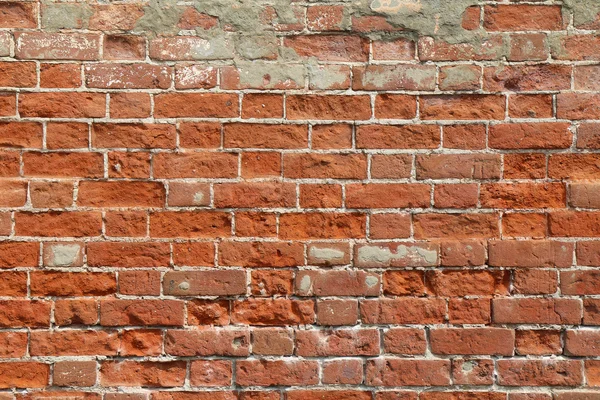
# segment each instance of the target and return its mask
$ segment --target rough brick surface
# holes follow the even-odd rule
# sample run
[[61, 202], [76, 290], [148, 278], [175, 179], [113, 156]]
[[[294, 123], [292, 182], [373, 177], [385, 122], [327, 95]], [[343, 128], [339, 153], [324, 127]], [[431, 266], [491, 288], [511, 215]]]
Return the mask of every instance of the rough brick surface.
[[600, 0], [363, 0], [171, 0], [83, 1], [0, 0], [0, 400], [600, 400], [600, 36]]

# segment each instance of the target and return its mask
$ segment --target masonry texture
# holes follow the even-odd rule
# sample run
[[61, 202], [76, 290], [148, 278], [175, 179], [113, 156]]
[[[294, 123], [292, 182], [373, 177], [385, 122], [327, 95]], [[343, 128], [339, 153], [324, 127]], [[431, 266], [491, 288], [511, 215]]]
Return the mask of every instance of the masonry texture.
[[191, 0], [39, 2], [0, 1], [0, 400], [600, 400], [600, 109], [600, 0], [529, 1], [427, 0]]

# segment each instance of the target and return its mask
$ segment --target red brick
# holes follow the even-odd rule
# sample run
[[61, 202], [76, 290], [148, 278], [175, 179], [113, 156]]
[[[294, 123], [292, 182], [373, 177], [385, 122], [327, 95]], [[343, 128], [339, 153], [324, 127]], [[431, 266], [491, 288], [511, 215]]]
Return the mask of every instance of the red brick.
[[285, 328], [260, 328], [252, 330], [252, 351], [254, 354], [269, 355], [292, 355], [294, 351], [294, 335], [293, 331]]
[[286, 98], [286, 112], [287, 118], [291, 120], [308, 119], [327, 120], [331, 119], [350, 120], [365, 120], [371, 117], [370, 97], [362, 95], [356, 96], [334, 95], [291, 95]]
[[238, 385], [243, 386], [304, 385], [312, 385], [318, 383], [318, 373], [319, 367], [317, 361], [291, 359], [286, 361], [280, 360], [241, 360], [236, 363], [236, 377], [235, 381]]
[[63, 152], [42, 153], [32, 152], [23, 153], [24, 173], [25, 176], [41, 177], [75, 177], [98, 178], [103, 177], [103, 157], [101, 153], [83, 152], [75, 152], [71, 153]]
[[582, 383], [583, 378], [581, 361], [574, 360], [500, 360], [497, 362], [499, 380], [500, 384], [508, 386], [576, 386]]
[[411, 176], [413, 160], [412, 155], [405, 154], [389, 155], [381, 155], [377, 154], [372, 156], [371, 161], [371, 169], [370, 173], [372, 178], [408, 178]]
[[501, 31], [542, 30], [560, 30], [564, 28], [563, 19], [560, 6], [530, 5], [522, 5], [506, 5], [488, 6], [484, 7], [484, 11], [483, 28], [489, 31]]
[[110, 93], [110, 114], [111, 118], [145, 118], [150, 116], [151, 110], [150, 96], [146, 93], [133, 93], [126, 92], [122, 93]]
[[92, 143], [94, 147], [105, 148], [126, 148], [130, 147], [135, 148], [174, 148], [176, 144], [176, 133], [175, 126], [170, 124], [120, 124], [109, 123], [105, 124], [92, 124]]
[[95, 385], [96, 379], [96, 361], [62, 361], [54, 364], [53, 377], [53, 384], [59, 386], [77, 386], [82, 387]]
[[352, 89], [357, 90], [417, 90], [434, 91], [436, 82], [435, 79], [436, 71], [433, 65], [372, 65], [365, 67], [353, 67], [353, 78]]
[[476, 150], [485, 148], [486, 144], [486, 129], [484, 125], [449, 125], [443, 127], [444, 148], [467, 149], [471, 149]]
[[440, 68], [439, 83], [439, 88], [442, 90], [476, 90], [480, 88], [481, 67], [469, 65], [453, 65], [451, 66], [447, 66]]
[[43, 388], [49, 385], [50, 371], [50, 365], [38, 362], [10, 362], [6, 363], [0, 363], [0, 388]]
[[224, 129], [224, 147], [229, 148], [280, 148], [284, 149], [305, 148], [308, 146], [308, 130], [306, 125], [284, 125], [262, 124], [239, 124], [225, 124]]
[[214, 262], [214, 254], [215, 252], [213, 243], [201, 242], [191, 242], [187, 243], [173, 243], [173, 248], [172, 255], [174, 264], [181, 266], [212, 266]]
[[121, 339], [121, 347], [118, 354], [125, 356], [145, 356], [152, 355], [157, 356], [162, 354], [163, 334], [161, 330], [130, 330], [123, 332]]
[[379, 275], [370, 272], [358, 271], [299, 271], [296, 275], [296, 286], [295, 291], [298, 296], [375, 296], [379, 295], [381, 283]]
[[518, 270], [514, 272], [513, 283], [513, 292], [520, 294], [552, 294], [556, 293], [558, 286], [558, 276], [556, 271], [548, 270], [531, 269], [529, 270]]
[[366, 219], [364, 214], [352, 213], [326, 213], [312, 212], [303, 214], [297, 213], [282, 214], [280, 217], [280, 227], [279, 236], [283, 239], [319, 239], [360, 238], [365, 237], [366, 231]]
[[284, 107], [283, 96], [278, 94], [256, 94], [250, 93], [244, 95], [242, 102], [242, 118], [279, 118], [283, 117], [283, 111]]
[[454, 324], [489, 324], [491, 321], [491, 303], [489, 298], [466, 299], [460, 298], [451, 298], [448, 305], [448, 309], [449, 321]]
[[140, 4], [102, 4], [93, 6], [93, 13], [90, 19], [90, 29], [97, 30], [131, 30], [135, 27], [135, 23], [145, 14]]
[[358, 304], [356, 300], [351, 299], [347, 300], [321, 300], [317, 302], [317, 320], [320, 325], [331, 325], [335, 326], [340, 325], [355, 325], [358, 317]]
[[561, 60], [599, 60], [598, 53], [594, 50], [597, 46], [600, 39], [594, 35], [575, 35], [562, 35], [557, 37], [551, 47], [552, 53], [552, 57]]
[[27, 346], [28, 338], [26, 332], [12, 332], [9, 331], [0, 333], [0, 358], [20, 358], [25, 356], [27, 350]]
[[342, 206], [343, 199], [342, 198], [342, 185], [315, 184], [300, 185], [300, 206], [304, 208], [338, 208]]
[[419, 360], [386, 358], [380, 358], [373, 360], [366, 361], [366, 376], [365, 383], [369, 386], [446, 386], [450, 384], [450, 364], [449, 360]]
[[421, 296], [426, 295], [427, 291], [424, 279], [424, 273], [421, 271], [404, 271], [385, 271], [383, 275], [383, 288], [384, 294], [400, 296]]
[[37, 28], [37, 15], [39, 12], [39, 6], [40, 5], [26, 2], [15, 2], [11, 1], [0, 4], [0, 13], [2, 16], [0, 23], [0, 28]]
[[484, 70], [483, 89], [487, 91], [497, 92], [511, 90], [509, 91], [565, 90], [570, 89], [571, 85], [571, 78], [572, 70], [571, 66], [551, 64], [541, 64], [539, 65], [523, 65], [492, 67], [486, 67]]
[[228, 386], [231, 384], [232, 376], [232, 362], [228, 360], [196, 360], [191, 363], [190, 372], [190, 384], [194, 386]]
[[183, 211], [179, 212], [171, 211], [165, 211], [163, 212], [155, 212], [150, 214], [150, 234], [152, 237], [165, 238], [175, 237], [182, 238], [203, 238], [226, 237], [230, 235], [231, 229], [231, 218], [230, 214], [224, 212], [194, 211]]
[[447, 61], [470, 60], [478, 61], [493, 60], [499, 60], [505, 54], [506, 48], [506, 43], [504, 37], [498, 34], [491, 34], [484, 38], [465, 43], [452, 43], [444, 41], [444, 38], [435, 39], [427, 36], [421, 37], [418, 42], [419, 58], [423, 61], [433, 60], [434, 61]]
[[479, 187], [475, 184], [440, 184], [434, 186], [434, 208], [472, 208], [477, 206], [479, 191]]
[[72, 300], [56, 300], [54, 312], [55, 322], [58, 326], [79, 325], [95, 325], [98, 321], [98, 304], [96, 300], [90, 299], [82, 299]]
[[409, 355], [421, 355], [425, 354], [427, 346], [425, 334], [425, 330], [414, 328], [391, 328], [384, 333], [384, 348], [387, 353]]
[[441, 260], [441, 265], [446, 266], [478, 266], [484, 264], [486, 260], [486, 249], [483, 242], [476, 240], [472, 240], [460, 241], [451, 240], [447, 241], [443, 241], [440, 246], [441, 250], [440, 256]]
[[414, 234], [415, 238], [421, 239], [442, 238], [451, 238], [455, 239], [470, 238], [493, 238], [498, 237], [499, 233], [498, 224], [498, 214], [428, 214], [417, 214], [413, 216]]
[[72, 60], [98, 60], [100, 49], [100, 35], [96, 34], [70, 33], [25, 32], [16, 35], [16, 40], [15, 53], [17, 58], [25, 59]]
[[77, 88], [82, 85], [81, 72], [81, 68], [80, 64], [64, 63], [60, 64], [40, 64], [40, 86], [50, 88]]
[[107, 60], [144, 60], [146, 53], [146, 40], [143, 36], [129, 35], [105, 35], [103, 45], [103, 57]]
[[46, 271], [48, 272], [35, 272], [30, 274], [30, 290], [32, 295], [41, 297], [58, 296], [103, 296], [116, 293], [117, 288], [115, 275], [112, 273], [75, 273]]
[[516, 330], [516, 340], [515, 344], [517, 353], [523, 355], [545, 355], [562, 354], [561, 334], [559, 331], [551, 330]]
[[219, 260], [220, 264], [227, 266], [268, 267], [290, 267], [303, 264], [304, 260], [303, 255], [304, 251], [302, 245], [298, 243], [288, 242], [247, 242], [223, 241], [219, 247]]
[[215, 117], [234, 117], [238, 116], [238, 95], [215, 93], [165, 93], [154, 96], [155, 106], [155, 116], [161, 118], [190, 117], [198, 117], [202, 118]]
[[285, 37], [283, 42], [285, 47], [289, 47], [297, 54], [302, 57], [314, 57], [319, 60], [328, 61], [334, 61], [355, 62], [368, 60], [368, 42], [359, 36], [343, 35], [307, 35], [305, 36], [295, 36]]
[[500, 149], [550, 149], [567, 148], [571, 146], [572, 142], [572, 134], [570, 130], [570, 124], [564, 123], [525, 123], [523, 124], [500, 124], [490, 126], [489, 135], [489, 143], [490, 147]]
[[315, 178], [350, 179], [364, 179], [367, 175], [367, 160], [364, 154], [342, 154], [286, 153], [283, 159], [284, 172], [284, 177], [293, 178]]
[[489, 244], [489, 262], [491, 266], [518, 267], [568, 267], [572, 265], [573, 251], [573, 244], [564, 242], [546, 241], [505, 241], [491, 241]]
[[357, 148], [378, 149], [429, 149], [438, 148], [440, 141], [440, 131], [439, 127], [432, 125], [403, 125], [399, 126], [387, 125], [383, 126], [371, 125], [362, 125], [357, 128], [356, 141]]
[[483, 184], [480, 188], [480, 203], [482, 207], [489, 208], [523, 209], [538, 208], [564, 208], [566, 205], [566, 187], [561, 183], [544, 183], [540, 184], [518, 183], [513, 184], [495, 183], [491, 184]]
[[183, 302], [175, 300], [116, 300], [102, 300], [100, 304], [100, 314], [101, 324], [105, 326], [115, 326], [138, 325], [149, 326], [154, 325], [177, 326], [183, 325], [184, 316], [183, 309]]
[[126, 361], [105, 361], [101, 363], [100, 374], [100, 383], [104, 386], [108, 387], [121, 386], [139, 386], [170, 387], [183, 386], [186, 373], [186, 363], [181, 361], [161, 362], [149, 362], [125, 360]]
[[[323, 373], [322, 378], [322, 382], [326, 384], [360, 384], [363, 380], [363, 364], [361, 359], [342, 359], [340, 360], [333, 360], [324, 362], [322, 368]], [[370, 400], [370, 395], [368, 397]]]
[[201, 123], [189, 122], [179, 122], [180, 145], [181, 147], [190, 148], [216, 148], [220, 147], [221, 141], [221, 125], [218, 123], [208, 123], [199, 122]]
[[88, 265], [96, 267], [103, 267], [103, 266], [124, 268], [129, 267], [152, 267], [167, 266], [169, 263], [169, 254], [170, 252], [168, 243], [147, 243], [107, 242], [91, 242], [87, 244], [87, 255]]
[[[114, 331], [78, 330], [62, 330], [53, 332], [45, 331], [36, 331], [31, 333], [30, 353], [35, 356], [66, 356], [95, 355], [117, 355], [119, 344], [118, 332]], [[72, 345], [77, 342], [77, 346]]]
[[201, 177], [210, 178], [232, 178], [237, 176], [238, 172], [238, 155], [234, 153], [183, 152], [182, 152], [180, 153], [162, 153], [156, 154], [153, 158], [153, 168], [155, 177], [160, 178], [197, 178]]
[[25, 93], [20, 95], [19, 100], [19, 107], [20, 115], [24, 117], [77, 118], [100, 118], [105, 116], [105, 95], [100, 93], [66, 92], [58, 93]]
[[[452, 372], [454, 383], [465, 385], [488, 385], [493, 384], [494, 376], [494, 364], [492, 360], [484, 359], [470, 359], [456, 359], [452, 360]], [[497, 396], [498, 400], [504, 400], [504, 393], [488, 393], [484, 394], [480, 392], [474, 392], [473, 395], [480, 396], [489, 396], [489, 399], [493, 399], [493, 396]]]
[[598, 229], [598, 218], [600, 218], [600, 213], [594, 212], [561, 211], [559, 212], [549, 213], [549, 236], [570, 237], [596, 237], [600, 236], [600, 232]]
[[31, 122], [0, 122], [0, 147], [32, 148], [41, 148], [42, 140], [42, 124]]
[[193, 65], [184, 64], [182, 65], [176, 65], [175, 72], [175, 87], [178, 89], [206, 89], [214, 87], [217, 85], [217, 77], [218, 71], [215, 67], [202, 65]]
[[409, 61], [414, 59], [415, 55], [415, 41], [405, 38], [402, 37], [391, 40], [372, 41], [372, 55], [375, 60], [388, 60]]
[[343, 30], [344, 16], [344, 7], [334, 5], [330, 6], [326, 5], [308, 7], [307, 12], [307, 26], [309, 30], [316, 31], [332, 31]]
[[421, 118], [427, 120], [435, 119], [463, 120], [500, 120], [504, 119], [505, 107], [505, 97], [500, 95], [440, 95], [436, 96], [422, 96], [420, 99]]
[[281, 295], [291, 295], [293, 291], [294, 272], [287, 270], [257, 270], [251, 272], [251, 284], [250, 282], [252, 296], [267, 297]]
[[313, 300], [292, 300], [281, 298], [279, 299], [258, 299], [238, 300], [234, 302], [232, 312], [232, 322], [239, 324], [244, 324], [261, 326], [282, 325], [292, 325], [309, 324], [313, 322], [315, 316]]
[[418, 179], [446, 179], [450, 178], [485, 179], [498, 179], [500, 176], [500, 168], [501, 160], [498, 154], [432, 154], [430, 155], [417, 155], [416, 160], [416, 170]]
[[400, 298], [398, 299], [362, 300], [360, 306], [361, 314], [363, 323], [368, 324], [389, 324], [440, 323], [444, 321], [446, 309], [446, 302], [440, 299], [410, 298]]
[[105, 233], [107, 236], [120, 237], [145, 237], [147, 232], [147, 221], [148, 217], [146, 211], [109, 211], [105, 213], [104, 223], [105, 225]]
[[509, 179], [540, 179], [546, 177], [546, 171], [547, 157], [545, 154], [533, 153], [504, 154], [504, 178]]
[[65, 149], [88, 148], [89, 144], [89, 126], [87, 123], [67, 122], [49, 122], [46, 127], [46, 146], [50, 149]]
[[92, 88], [142, 89], [140, 88], [157, 89], [166, 89], [170, 87], [172, 71], [169, 67], [141, 64], [96, 64], [85, 66], [86, 86]]
[[411, 225], [410, 216], [406, 214], [372, 214], [370, 218], [369, 234], [372, 239], [387, 239], [406, 238], [410, 237], [410, 227]]
[[429, 292], [438, 296], [447, 297], [458, 296], [462, 297], [467, 296], [482, 296], [507, 295], [509, 286], [510, 276], [503, 271], [473, 271], [469, 270], [461, 271], [448, 270], [438, 271], [427, 271], [425, 276]]
[[154, 182], [132, 182], [110, 181], [83, 181], [79, 183], [78, 198], [78, 205], [86, 207], [164, 207], [166, 195], [164, 187], [162, 183]]
[[239, 329], [209, 328], [198, 330], [168, 330], [165, 337], [165, 353], [177, 356], [211, 356], [215, 355], [224, 356], [246, 356], [249, 354], [250, 334], [247, 329]]
[[431, 189], [430, 185], [422, 184], [350, 184], [346, 186], [346, 206], [352, 208], [427, 208], [430, 204], [430, 195]]
[[17, 103], [16, 100], [16, 93], [0, 92], [0, 116], [16, 116]]
[[431, 350], [433, 354], [454, 354], [469, 355], [482, 354], [512, 356], [514, 351], [514, 331], [509, 329], [493, 328], [468, 328], [450, 329], [439, 328], [434, 329], [430, 332]]
[[101, 234], [102, 222], [101, 214], [98, 212], [78, 211], [64, 212], [52, 212], [39, 213], [21, 212], [15, 214], [15, 231], [18, 236], [69, 237], [98, 236]]
[[374, 113], [377, 118], [398, 119], [411, 119], [416, 117], [416, 96], [403, 95], [399, 94], [378, 94], [375, 99], [374, 109]]
[[526, 33], [522, 34], [510, 34], [509, 38], [510, 46], [510, 51], [507, 59], [511, 61], [532, 61], [530, 60], [543, 61], [549, 57], [549, 48], [547, 42], [547, 35], [544, 33]]
[[582, 307], [580, 301], [576, 299], [556, 299], [550, 298], [546, 299], [536, 298], [501, 298], [493, 300], [493, 317], [495, 323], [526, 324], [579, 324], [581, 320]]
[[553, 116], [553, 96], [549, 95], [524, 94], [509, 95], [509, 114], [511, 117], [522, 118], [549, 118]]
[[168, 272], [163, 275], [163, 293], [167, 295], [176, 296], [217, 296], [242, 295], [246, 293], [246, 272], [239, 270], [216, 270], [212, 271], [176, 271]]
[[[5, 87], [14, 87], [18, 88], [35, 87], [37, 79], [36, 65], [32, 62], [0, 62], [0, 86]], [[20, 3], [25, 5], [28, 3]]]
[[188, 324], [193, 325], [229, 325], [229, 300], [223, 300], [218, 301], [210, 300], [195, 300], [193, 301], [188, 301], [187, 304]]
[[573, 120], [594, 119], [600, 118], [600, 97], [595, 93], [559, 93], [556, 97], [556, 113], [558, 118], [565, 118]]
[[119, 350], [119, 354], [125, 356], [145, 356], [152, 355], [157, 356], [162, 354], [163, 335], [161, 330], [128, 330], [123, 333], [121, 339], [121, 346]]
[[26, 327], [48, 327], [50, 322], [50, 309], [51, 305], [49, 302], [41, 301], [19, 300], [2, 300], [0, 303], [0, 326], [13, 328]]
[[161, 287], [160, 283], [161, 279], [161, 273], [158, 271], [119, 271], [119, 291], [121, 294], [134, 295], [160, 295]]
[[504, 214], [502, 220], [502, 226], [503, 236], [507, 238], [512, 237], [519, 237], [542, 238], [546, 236], [547, 228], [547, 218], [546, 214], [530, 213], [512, 213], [508, 214]]

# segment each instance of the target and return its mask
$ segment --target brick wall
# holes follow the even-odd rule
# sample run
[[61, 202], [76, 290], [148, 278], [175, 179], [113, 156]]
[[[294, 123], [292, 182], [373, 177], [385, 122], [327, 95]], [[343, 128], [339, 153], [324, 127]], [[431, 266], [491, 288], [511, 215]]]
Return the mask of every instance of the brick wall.
[[465, 0], [290, 1], [226, 0], [81, 3], [1, 1], [0, 17], [0, 400], [551, 400], [600, 400], [600, 259], [600, 105], [599, 1], [500, 2]]

